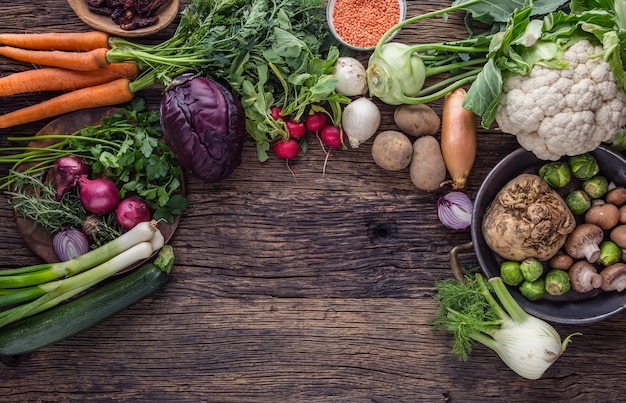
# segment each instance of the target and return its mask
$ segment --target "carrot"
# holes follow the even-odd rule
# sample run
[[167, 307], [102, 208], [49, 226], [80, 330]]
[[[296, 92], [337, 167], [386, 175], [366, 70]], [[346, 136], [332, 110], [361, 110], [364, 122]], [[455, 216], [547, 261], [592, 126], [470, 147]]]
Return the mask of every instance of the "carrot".
[[0, 116], [0, 128], [6, 128], [33, 122], [78, 110], [97, 107], [117, 105], [128, 102], [133, 99], [134, 93], [130, 88], [130, 79], [122, 78], [104, 84], [80, 89], [67, 93], [58, 96], [34, 105], [28, 106]]
[[64, 68], [74, 70], [84, 71], [95, 70], [103, 68], [108, 64], [106, 57], [108, 50], [107, 48], [98, 48], [90, 51], [82, 52], [30, 50], [7, 46], [0, 46], [0, 55], [24, 62], [40, 65]]
[[475, 115], [470, 111], [461, 106], [466, 96], [466, 91], [462, 88], [458, 88], [445, 96], [443, 104], [441, 123], [441, 149], [446, 167], [450, 175], [453, 189], [457, 190], [461, 190], [465, 188], [469, 174], [473, 166], [477, 150], [477, 142], [475, 122]]
[[109, 48], [109, 34], [98, 31], [90, 31], [92, 32], [72, 33], [49, 33], [27, 34], [18, 34], [0, 33], [0, 44], [3, 45], [36, 50], [55, 50], [78, 51], [87, 51], [99, 48]]
[[42, 91], [72, 91], [78, 89], [106, 83], [119, 78], [125, 78], [132, 79], [136, 77], [138, 73], [138, 67], [133, 63], [112, 63], [103, 69], [88, 71], [79, 71], [52, 67], [36, 69], [19, 72], [0, 78], [0, 96], [7, 96], [22, 93]]

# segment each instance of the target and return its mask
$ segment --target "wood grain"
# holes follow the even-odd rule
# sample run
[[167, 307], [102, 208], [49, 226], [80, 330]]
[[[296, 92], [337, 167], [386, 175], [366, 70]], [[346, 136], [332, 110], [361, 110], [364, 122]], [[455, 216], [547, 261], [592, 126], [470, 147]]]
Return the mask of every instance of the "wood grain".
[[[371, 141], [356, 149], [333, 152], [323, 175], [324, 152], [312, 141], [309, 154], [290, 162], [291, 174], [283, 161], [257, 162], [254, 143], [250, 139], [245, 146], [242, 164], [230, 178], [215, 185], [186, 178], [190, 205], [171, 241], [177, 255], [175, 268], [167, 288], [107, 321], [75, 337], [26, 356], [7, 359], [0, 366], [0, 402], [104, 402], [108, 401], [221, 402], [531, 402], [543, 401], [612, 402], [623, 401], [626, 346], [619, 342], [626, 337], [626, 315], [620, 314], [602, 322], [582, 326], [555, 325], [562, 335], [582, 332], [539, 381], [525, 381], [509, 370], [492, 351], [477, 345], [468, 362], [460, 362], [450, 353], [451, 339], [445, 332], [434, 332], [428, 321], [435, 312], [434, 280], [450, 277], [449, 249], [470, 240], [470, 233], [447, 230], [438, 223], [435, 201], [449, 189], [423, 193], [413, 188], [407, 170], [388, 172], [380, 170], [371, 160]], [[48, 0], [37, 2], [0, 2], [0, 30], [8, 32], [89, 31], [65, 1]], [[477, 160], [466, 191], [473, 198], [492, 166], [518, 146], [514, 138], [493, 130], [479, 130]], [[22, 241], [5, 196], [0, 194], [1, 269], [41, 262]], [[398, 41], [436, 41], [465, 36], [461, 17], [455, 14], [446, 21], [432, 19], [400, 31]], [[0, 114], [37, 101], [46, 94], [13, 96], [0, 102]], [[7, 135], [35, 134], [47, 121], [0, 131], [0, 147], [8, 146]], [[409, 15], [433, 10], [444, 5], [444, 1], [409, 1]], [[29, 67], [0, 58], [1, 75]], [[380, 104], [384, 116], [381, 130], [393, 128], [391, 107]], [[151, 105], [159, 104], [160, 90], [151, 90], [140, 93]], [[460, 256], [463, 266], [477, 264], [471, 251]], [[171, 28], [145, 41], [158, 41], [172, 34]], [[9, 167], [0, 166], [0, 176], [6, 174]], [[440, 113], [441, 102], [432, 105]]]

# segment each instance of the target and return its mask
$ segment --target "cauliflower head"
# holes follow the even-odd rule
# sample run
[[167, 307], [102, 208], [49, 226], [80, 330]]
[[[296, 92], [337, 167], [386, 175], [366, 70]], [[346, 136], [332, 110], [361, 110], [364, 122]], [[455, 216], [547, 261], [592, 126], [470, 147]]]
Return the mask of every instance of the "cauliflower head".
[[626, 122], [626, 96], [617, 83], [608, 63], [601, 57], [589, 57], [598, 54], [602, 51], [602, 46], [593, 44], [585, 39], [575, 43], [564, 52], [563, 59], [569, 62], [569, 67], [564, 69], [554, 69], [535, 65], [529, 75], [514, 75], [504, 79], [500, 101], [496, 111], [495, 120], [502, 131], [515, 135], [520, 145], [543, 160], [556, 160], [566, 155], [570, 156], [592, 151], [602, 143], [611, 140], [613, 136]]

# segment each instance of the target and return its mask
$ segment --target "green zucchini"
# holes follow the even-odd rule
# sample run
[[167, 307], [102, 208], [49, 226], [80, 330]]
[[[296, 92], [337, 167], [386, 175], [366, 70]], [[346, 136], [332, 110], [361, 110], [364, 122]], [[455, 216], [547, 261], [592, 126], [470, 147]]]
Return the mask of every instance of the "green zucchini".
[[10, 356], [28, 353], [71, 337], [111, 317], [117, 313], [147, 297], [163, 287], [167, 283], [174, 260], [173, 250], [170, 245], [164, 245], [154, 262], [144, 264], [123, 277], [74, 299], [38, 314], [13, 323], [0, 329], [0, 356]]

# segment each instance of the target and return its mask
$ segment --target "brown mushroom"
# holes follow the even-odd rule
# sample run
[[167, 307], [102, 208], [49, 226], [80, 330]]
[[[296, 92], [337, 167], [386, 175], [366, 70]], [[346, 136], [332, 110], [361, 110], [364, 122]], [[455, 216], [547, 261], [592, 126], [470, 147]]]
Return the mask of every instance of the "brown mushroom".
[[603, 238], [603, 230], [597, 225], [588, 223], [584, 223], [577, 226], [572, 233], [569, 234], [565, 243], [565, 250], [570, 256], [576, 259], [586, 258], [591, 263], [597, 262], [600, 252], [599, 245]]
[[622, 224], [626, 224], [626, 205], [623, 206], [619, 208], [620, 218], [620, 223]]
[[564, 270], [566, 271], [570, 269], [574, 262], [573, 258], [567, 254], [560, 251], [554, 256], [550, 259], [549, 264], [552, 269]]
[[611, 231], [609, 236], [611, 240], [621, 248], [626, 250], [626, 224], [622, 225], [620, 225], [616, 227]]
[[569, 270], [569, 274], [572, 290], [579, 292], [588, 292], [601, 287], [603, 282], [602, 276], [598, 274], [594, 265], [584, 260], [580, 260], [573, 264]]
[[605, 196], [605, 201], [609, 203], [615, 204], [616, 206], [620, 206], [626, 203], [626, 188], [622, 187], [617, 187], [610, 190]]
[[626, 289], [626, 264], [622, 263], [615, 263], [605, 268], [601, 271], [602, 283], [601, 289], [605, 291], [610, 291], [614, 290], [620, 292]]
[[607, 230], [614, 227], [619, 223], [620, 215], [618, 207], [611, 203], [604, 203], [600, 204], [594, 205], [585, 213], [585, 222], [597, 225], [604, 230]]

